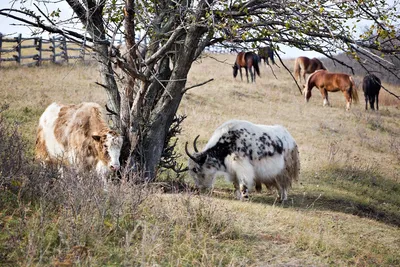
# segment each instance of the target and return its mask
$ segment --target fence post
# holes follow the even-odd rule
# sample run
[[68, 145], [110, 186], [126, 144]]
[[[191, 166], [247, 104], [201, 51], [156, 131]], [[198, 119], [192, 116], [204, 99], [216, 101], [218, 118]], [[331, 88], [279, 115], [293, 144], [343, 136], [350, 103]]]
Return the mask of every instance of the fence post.
[[83, 40], [82, 45], [80, 52], [80, 56], [82, 61], [86, 60], [85, 59], [85, 44], [86, 40]]
[[21, 49], [22, 41], [22, 34], [19, 34], [17, 38], [16, 36], [15, 39], [17, 39], [17, 45], [15, 46], [15, 50], [16, 50], [18, 54], [16, 60], [18, 64], [21, 64], [21, 59], [22, 53]]
[[51, 39], [50, 37], [51, 44], [52, 44], [50, 48], [51, 48], [52, 52], [52, 62], [55, 63], [56, 63], [56, 50], [55, 43], [55, 39], [54, 35]]
[[65, 37], [62, 37], [62, 45], [63, 43], [62, 48], [64, 53], [63, 57], [64, 55], [64, 62], [65, 60], [68, 64], [69, 59], [68, 61], [68, 53], [67, 42]]
[[39, 66], [42, 64], [42, 37], [38, 37], [40, 38], [35, 38], [35, 41], [36, 49], [38, 52], [37, 62], [36, 65]]
[[1, 56], [2, 44], [2, 40], [3, 36], [1, 32], [0, 33], [0, 66], [1, 68], [1, 64], [2, 60], [1, 62]]

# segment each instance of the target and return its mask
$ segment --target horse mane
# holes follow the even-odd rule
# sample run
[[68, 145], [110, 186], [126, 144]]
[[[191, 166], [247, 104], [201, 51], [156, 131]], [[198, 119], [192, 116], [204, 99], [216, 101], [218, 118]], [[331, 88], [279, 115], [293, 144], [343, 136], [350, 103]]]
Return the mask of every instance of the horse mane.
[[307, 87], [305, 88], [308, 88], [308, 84], [311, 77], [312, 77], [317, 73], [322, 72], [320, 71], [325, 71], [327, 70], [319, 69], [315, 71], [308, 76], [305, 84], [306, 84]]
[[325, 66], [320, 59], [314, 57], [312, 60], [314, 60], [318, 62], [321, 66], [323, 70], [328, 70]]

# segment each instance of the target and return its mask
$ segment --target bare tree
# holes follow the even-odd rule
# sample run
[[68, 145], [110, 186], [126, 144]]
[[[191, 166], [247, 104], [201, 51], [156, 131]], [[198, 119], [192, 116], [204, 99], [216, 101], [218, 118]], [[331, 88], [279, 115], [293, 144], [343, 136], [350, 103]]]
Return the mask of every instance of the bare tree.
[[[395, 42], [400, 38], [395, 25], [400, 16], [395, 9], [380, 0], [354, 1], [329, 1], [231, 0], [225, 1], [203, 0], [125, 0], [65, 0], [90, 36], [89, 40], [97, 54], [104, 87], [109, 97], [107, 107], [114, 117], [114, 121], [126, 138], [123, 157], [128, 164], [134, 163], [134, 170], [142, 175], [143, 179], [155, 180], [157, 168], [162, 161], [162, 166], [182, 170], [171, 158], [175, 157], [173, 153], [174, 143], [171, 139], [180, 129], [179, 125], [182, 120], [176, 114], [183, 95], [190, 88], [185, 88], [188, 73], [192, 64], [207, 46], [218, 44], [238, 50], [256, 47], [263, 43], [272, 44], [275, 50], [279, 52], [279, 43], [307, 50], [317, 51], [340, 64], [346, 64], [335, 58], [335, 52], [344, 51], [356, 58], [358, 54], [374, 55], [369, 58], [377, 64], [381, 64], [385, 69], [399, 79], [392, 66], [376, 55], [390, 54], [398, 59], [400, 51]], [[53, 17], [45, 15], [43, 11], [5, 9], [0, 11], [0, 15], [7, 15], [31, 25], [50, 32], [58, 33], [75, 40], [81, 40], [85, 38], [83, 34], [57, 24]], [[122, 31], [126, 41], [125, 48], [117, 53], [115, 49], [110, 49], [113, 37]], [[360, 20], [372, 22], [369, 33], [361, 36], [355, 36], [355, 24]], [[142, 32], [142, 39], [136, 41], [135, 36], [137, 32]], [[113, 65], [118, 67], [118, 72], [113, 71]], [[28, 15], [28, 19], [22, 18], [21, 14]], [[394, 45], [382, 45], [380, 40], [385, 40], [385, 44]], [[111, 55], [117, 57], [110, 61]]]

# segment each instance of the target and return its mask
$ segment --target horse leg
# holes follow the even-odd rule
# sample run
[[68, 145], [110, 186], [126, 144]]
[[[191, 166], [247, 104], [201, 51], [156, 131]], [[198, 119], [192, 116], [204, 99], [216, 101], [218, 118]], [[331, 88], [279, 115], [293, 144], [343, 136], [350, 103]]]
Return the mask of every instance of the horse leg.
[[302, 75], [301, 75], [303, 78], [304, 83], [306, 83], [305, 74], [306, 76], [306, 72], [303, 68], [301, 71]]
[[374, 110], [375, 108], [374, 109], [375, 96], [371, 96], [373, 97], [369, 97], [369, 101], [371, 109]]
[[243, 81], [242, 74], [242, 70], [240, 66], [239, 69], [240, 73], [241, 81]]
[[327, 89], [321, 88], [320, 91], [323, 98], [323, 106], [330, 106], [330, 104], [328, 98], [328, 94], [326, 90]]
[[345, 90], [344, 93], [344, 95], [346, 99], [347, 104], [346, 105], [346, 111], [350, 110], [351, 105], [352, 101], [351, 94], [350, 96], [349, 90]]
[[369, 99], [368, 101], [368, 96], [369, 95], [365, 94], [365, 110], [368, 110], [368, 105]]
[[255, 82], [255, 74], [252, 69], [252, 67], [249, 68], [251, 80], [253, 82]]
[[379, 101], [379, 91], [376, 95], [376, 109], [379, 110], [378, 99]]
[[245, 67], [246, 73], [247, 81], [249, 84], [248, 70], [248, 69], [249, 68]]

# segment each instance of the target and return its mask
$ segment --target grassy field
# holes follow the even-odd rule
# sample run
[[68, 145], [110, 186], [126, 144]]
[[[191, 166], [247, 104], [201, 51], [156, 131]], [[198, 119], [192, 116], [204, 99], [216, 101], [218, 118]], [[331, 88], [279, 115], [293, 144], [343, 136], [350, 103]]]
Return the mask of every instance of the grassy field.
[[[286, 127], [299, 145], [301, 164], [300, 179], [289, 192], [287, 203], [276, 203], [276, 192], [252, 193], [249, 202], [234, 201], [232, 185], [220, 178], [212, 195], [196, 195], [190, 192], [165, 193], [158, 187], [132, 187], [125, 184], [111, 188], [108, 193], [103, 192], [97, 178], [89, 175], [82, 179], [80, 174], [68, 173], [51, 186], [42, 180], [55, 175], [32, 171], [24, 175], [29, 178], [25, 185], [40, 184], [37, 195], [26, 197], [25, 189], [16, 194], [0, 186], [0, 265], [45, 266], [315, 266], [400, 266], [400, 102], [381, 90], [379, 111], [365, 111], [362, 90], [358, 90], [360, 103], [346, 112], [344, 96], [340, 93], [330, 93], [331, 107], [323, 107], [320, 93], [314, 88], [310, 102], [306, 103], [289, 74], [280, 66], [273, 66], [276, 79], [268, 67], [261, 66], [261, 75], [256, 84], [248, 84], [232, 77], [233, 55], [210, 55], [194, 63], [188, 79], [189, 86], [214, 78], [213, 82], [191, 89], [184, 98], [178, 113], [187, 115], [178, 144], [178, 151], [184, 155], [184, 144], [200, 134], [199, 145], [204, 146], [216, 127], [230, 119], [242, 119], [263, 124], [280, 124]], [[76, 64], [67, 66], [47, 66], [39, 68], [18, 68], [0, 69], [0, 98], [2, 103], [10, 106], [0, 114], [9, 122], [18, 121], [17, 126], [27, 144], [28, 160], [32, 157], [37, 123], [40, 115], [50, 102], [76, 103], [84, 101], [92, 101], [104, 104], [107, 95], [93, 82], [100, 81], [95, 67]], [[386, 88], [399, 95], [400, 88], [385, 84]], [[182, 181], [192, 184], [191, 178], [185, 175]], [[160, 184], [167, 179], [164, 174], [160, 179]], [[293, 61], [287, 60], [288, 67], [292, 67]]]

